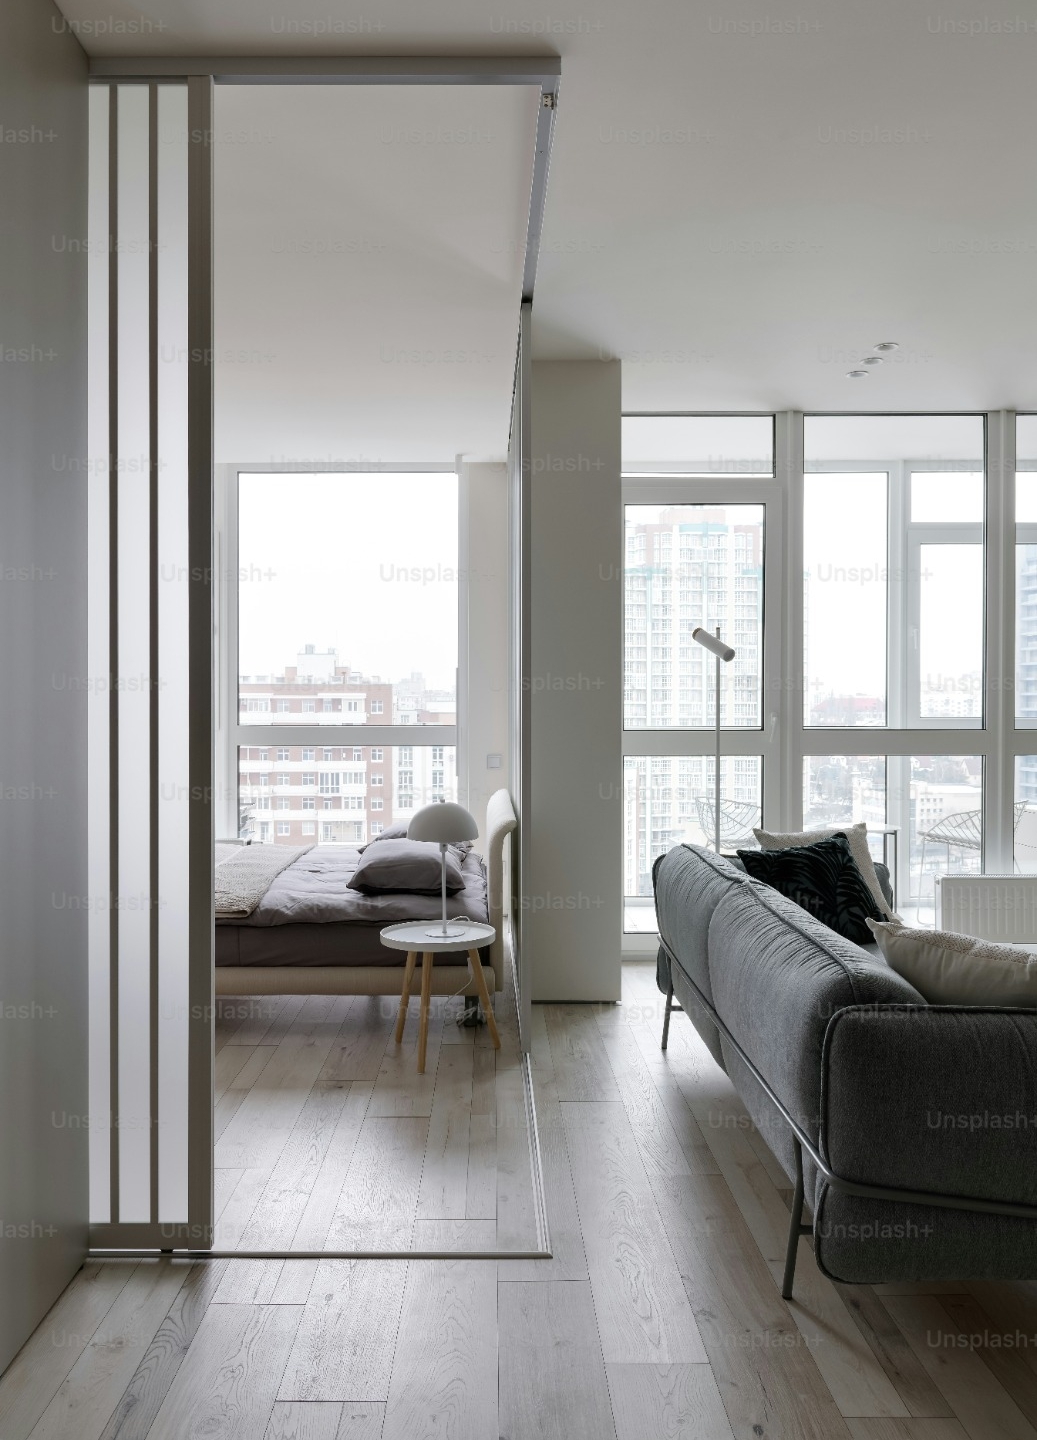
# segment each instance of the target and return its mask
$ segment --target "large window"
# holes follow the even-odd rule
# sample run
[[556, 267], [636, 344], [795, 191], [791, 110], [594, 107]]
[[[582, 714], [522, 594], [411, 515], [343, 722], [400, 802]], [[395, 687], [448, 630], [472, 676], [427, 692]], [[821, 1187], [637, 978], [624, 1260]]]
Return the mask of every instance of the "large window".
[[888, 477], [885, 473], [821, 472], [804, 476], [804, 722], [811, 725], [885, 725], [887, 720]]
[[457, 544], [458, 520], [456, 475], [439, 473], [330, 473], [308, 474], [242, 472], [238, 478], [238, 704], [241, 724], [322, 726], [455, 723], [458, 624]]
[[[751, 844], [754, 824], [785, 830], [865, 822], [874, 856], [890, 865], [900, 913], [931, 925], [939, 875], [1037, 869], [1037, 561], [1037, 416], [983, 415], [799, 416], [791, 412], [774, 417], [774, 449], [762, 443], [770, 422], [757, 417], [635, 416], [624, 424], [625, 586], [624, 815], [626, 930], [652, 931], [651, 870], [655, 857], [680, 841], [713, 844], [715, 675], [711, 660], [690, 641], [694, 625], [719, 626], [739, 656], [721, 675], [721, 849]], [[733, 552], [737, 535], [752, 535], [755, 561], [750, 578]], [[1015, 510], [1005, 445], [1016, 426]], [[1014, 617], [1015, 672], [1007, 661]]]
[[981, 416], [808, 416], [804, 423], [804, 573], [803, 586], [804, 723], [809, 726], [880, 726], [929, 728], [983, 723], [984, 521], [984, 428]]
[[[316, 835], [322, 843], [363, 843], [379, 827], [400, 821], [431, 800], [456, 798], [456, 681], [458, 650], [458, 496], [456, 475], [442, 472], [350, 472], [329, 473], [240, 472], [236, 484], [236, 664], [227, 675], [235, 721], [229, 740], [237, 754], [238, 831], [259, 841], [292, 844]], [[275, 824], [265, 812], [263, 790], [272, 785], [280, 790]], [[305, 744], [306, 732], [319, 728], [321, 745]], [[359, 743], [361, 726], [377, 744]]]
[[[765, 732], [765, 673], [763, 636], [769, 545], [780, 502], [773, 483], [774, 423], [772, 416], [634, 416], [624, 419], [624, 699], [625, 763], [623, 789], [625, 929], [649, 933], [654, 927], [651, 873], [654, 859], [680, 841], [699, 843], [715, 834], [716, 787], [714, 741], [718, 701], [726, 748], [721, 765], [720, 837], [725, 848], [753, 842], [752, 829], [761, 823], [765, 767], [771, 746]], [[737, 653], [721, 670], [718, 694], [715, 658], [691, 639], [693, 629], [700, 626], [711, 632], [718, 628]]]
[[759, 727], [762, 704], [762, 658], [764, 506], [751, 504], [703, 505], [627, 505], [625, 509], [625, 723], [628, 728], [693, 728], [715, 725], [714, 658], [691, 639], [691, 630], [700, 624], [712, 632], [717, 625], [737, 651], [721, 690], [721, 725]]

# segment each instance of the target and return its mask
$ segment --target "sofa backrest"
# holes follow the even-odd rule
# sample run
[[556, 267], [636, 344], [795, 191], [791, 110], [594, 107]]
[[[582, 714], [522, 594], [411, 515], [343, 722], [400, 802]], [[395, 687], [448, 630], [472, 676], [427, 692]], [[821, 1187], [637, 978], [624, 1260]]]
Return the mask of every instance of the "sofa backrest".
[[[730, 891], [747, 884], [747, 876], [728, 861], [701, 847], [686, 844], [674, 847], [656, 861], [653, 871], [658, 930], [661, 938], [695, 984], [712, 1004], [707, 947], [709, 925], [715, 908]], [[707, 1013], [695, 1001], [694, 993], [681, 985], [679, 976], [672, 976], [675, 992], [717, 1062], [724, 1065], [719, 1033]]]
[[[817, 1145], [820, 1128], [823, 1036], [833, 1015], [848, 1006], [926, 1005], [922, 996], [883, 961], [835, 933], [796, 904], [761, 882], [750, 880], [727, 893], [712, 909], [707, 948], [710, 989], [716, 1011], [792, 1116]], [[775, 1128], [774, 1110], [728, 1041], [720, 1038], [725, 1065], [755, 1121], [783, 1162], [791, 1159], [791, 1138], [784, 1124]]]

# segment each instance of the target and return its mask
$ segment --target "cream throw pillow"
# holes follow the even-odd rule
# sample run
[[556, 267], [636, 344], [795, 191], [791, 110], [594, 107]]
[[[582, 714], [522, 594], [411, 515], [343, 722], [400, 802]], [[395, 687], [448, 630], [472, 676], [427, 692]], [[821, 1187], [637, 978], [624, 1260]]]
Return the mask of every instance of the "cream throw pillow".
[[907, 927], [898, 921], [880, 922], [866, 920], [889, 966], [912, 984], [930, 1004], [1023, 1007], [1030, 1009], [1037, 1007], [1037, 956], [1017, 947], [998, 944], [948, 932]]
[[892, 919], [893, 913], [882, 890], [868, 844], [866, 822], [852, 825], [848, 824], [796, 833], [772, 833], [754, 828], [753, 833], [762, 849], [771, 851], [809, 845], [841, 833], [846, 835], [852, 857], [861, 873], [882, 915]]

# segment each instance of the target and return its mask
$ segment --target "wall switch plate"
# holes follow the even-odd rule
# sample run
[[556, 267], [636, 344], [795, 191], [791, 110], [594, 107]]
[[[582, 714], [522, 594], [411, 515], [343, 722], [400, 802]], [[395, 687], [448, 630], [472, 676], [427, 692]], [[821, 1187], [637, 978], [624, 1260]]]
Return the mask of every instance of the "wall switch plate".
[[502, 768], [502, 755], [499, 753], [489, 753], [486, 758], [486, 767], [489, 769], [498, 769]]

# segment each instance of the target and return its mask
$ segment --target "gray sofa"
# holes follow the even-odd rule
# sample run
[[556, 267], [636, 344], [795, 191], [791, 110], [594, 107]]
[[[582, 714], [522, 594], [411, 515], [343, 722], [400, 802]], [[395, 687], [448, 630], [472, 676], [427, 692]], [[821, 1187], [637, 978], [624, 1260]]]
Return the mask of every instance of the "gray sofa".
[[[993, 1008], [932, 1006], [876, 954], [843, 939], [798, 906], [713, 852], [682, 844], [660, 857], [653, 870], [660, 944], [658, 980], [667, 998], [663, 1048], [676, 996], [795, 1186], [783, 1294], [791, 1296], [798, 1236], [812, 1233], [817, 1264], [827, 1276], [847, 1283], [1037, 1277], [1037, 1012]], [[803, 1224], [804, 1200], [811, 1206], [812, 1223]]]

